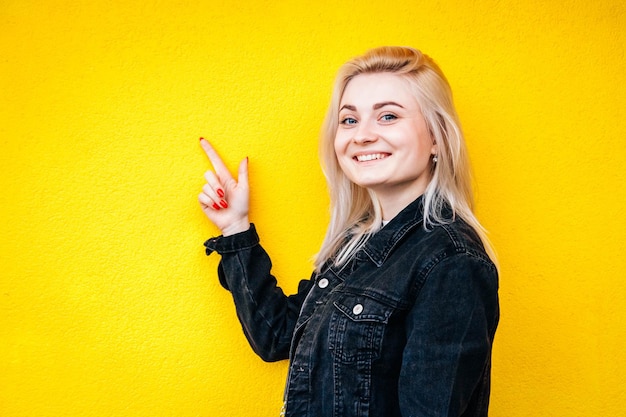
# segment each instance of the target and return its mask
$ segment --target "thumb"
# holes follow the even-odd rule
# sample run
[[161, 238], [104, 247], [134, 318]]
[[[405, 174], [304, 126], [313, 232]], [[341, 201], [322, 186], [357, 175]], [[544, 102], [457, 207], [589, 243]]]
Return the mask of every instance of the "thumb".
[[243, 186], [248, 189], [248, 157], [246, 157], [240, 162], [238, 170], [238, 177], [237, 181], [239, 186]]

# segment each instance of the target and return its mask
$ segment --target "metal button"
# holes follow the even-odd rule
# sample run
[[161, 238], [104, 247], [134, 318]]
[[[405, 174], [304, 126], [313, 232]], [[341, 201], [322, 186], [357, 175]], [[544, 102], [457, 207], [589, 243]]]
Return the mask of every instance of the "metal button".
[[323, 289], [326, 288], [329, 284], [329, 283], [328, 279], [324, 278], [322, 278], [318, 283], [319, 288]]
[[358, 315], [362, 313], [363, 311], [363, 306], [360, 304], [356, 304], [353, 308], [353, 314]]

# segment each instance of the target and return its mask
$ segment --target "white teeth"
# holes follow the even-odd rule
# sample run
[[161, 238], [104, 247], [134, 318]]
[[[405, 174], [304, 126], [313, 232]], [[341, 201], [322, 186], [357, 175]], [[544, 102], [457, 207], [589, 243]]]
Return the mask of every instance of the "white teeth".
[[356, 157], [357, 161], [362, 162], [374, 160], [382, 159], [386, 157], [386, 154], [376, 153], [375, 154], [357, 155]]

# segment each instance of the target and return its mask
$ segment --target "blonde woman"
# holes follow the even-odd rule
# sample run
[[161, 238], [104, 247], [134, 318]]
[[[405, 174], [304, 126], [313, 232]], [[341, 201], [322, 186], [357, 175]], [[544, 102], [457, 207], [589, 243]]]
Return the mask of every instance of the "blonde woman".
[[218, 271], [221, 284], [233, 294], [237, 314], [252, 348], [264, 361], [290, 360], [283, 413], [287, 416], [486, 416], [489, 402], [491, 349], [499, 317], [498, 296], [498, 274], [493, 251], [484, 230], [473, 213], [470, 168], [460, 125], [446, 78], [432, 59], [414, 48], [382, 46], [349, 61], [339, 69], [320, 140], [321, 159], [331, 196], [331, 220], [311, 278], [300, 283], [297, 294], [286, 297], [271, 274], [271, 261], [259, 243], [258, 231], [248, 218], [249, 200], [247, 159], [241, 162], [236, 181], [207, 140], [200, 141], [215, 170], [205, 173], [206, 183], [198, 199], [206, 215], [223, 233], [205, 242], [207, 254], [217, 251], [222, 257]]

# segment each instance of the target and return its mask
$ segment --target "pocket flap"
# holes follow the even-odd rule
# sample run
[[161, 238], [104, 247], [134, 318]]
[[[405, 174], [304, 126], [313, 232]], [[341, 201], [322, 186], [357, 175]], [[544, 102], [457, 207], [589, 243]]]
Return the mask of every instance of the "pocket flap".
[[393, 311], [393, 307], [392, 307], [372, 298], [363, 295], [343, 294], [340, 299], [336, 300], [334, 303], [335, 307], [352, 320], [356, 322], [364, 321], [387, 323], [387, 322]]

